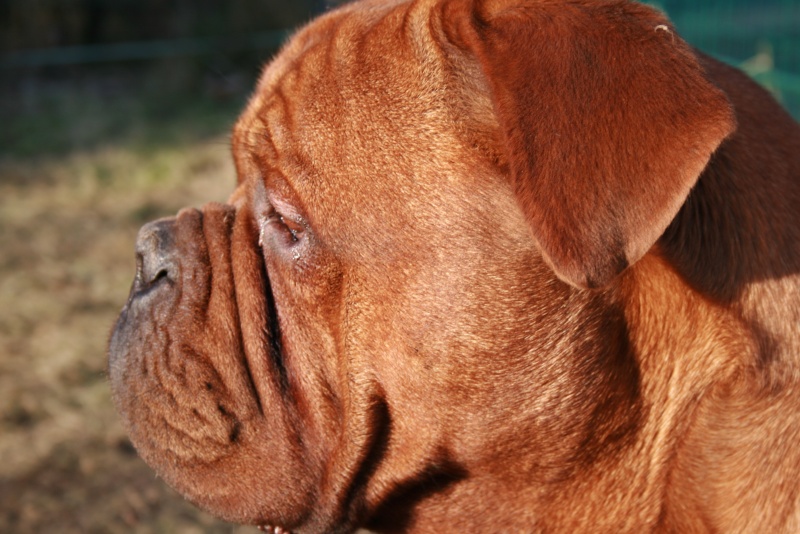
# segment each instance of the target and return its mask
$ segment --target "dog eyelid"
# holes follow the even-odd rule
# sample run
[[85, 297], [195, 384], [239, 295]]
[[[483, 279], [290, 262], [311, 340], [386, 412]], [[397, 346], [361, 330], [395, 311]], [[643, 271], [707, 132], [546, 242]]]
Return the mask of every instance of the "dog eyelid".
[[304, 229], [302, 225], [298, 224], [293, 221], [287, 219], [282, 215], [276, 212], [275, 213], [273, 218], [283, 229], [287, 231], [292, 241], [293, 242], [297, 242]]
[[298, 259], [305, 248], [303, 245], [308, 242], [306, 236], [309, 232], [309, 225], [300, 210], [286, 197], [284, 193], [289, 193], [289, 198], [293, 197], [291, 189], [279, 175], [270, 175], [270, 179], [258, 179], [254, 181], [253, 197], [254, 201], [254, 210], [258, 227], [258, 246], [263, 249], [268, 246], [272, 246], [279, 250], [292, 251], [291, 258]]
[[291, 245], [299, 242], [306, 229], [304, 222], [284, 215], [280, 212], [270, 203], [265, 212], [262, 214], [259, 232], [259, 246], [263, 247], [266, 243], [266, 233], [271, 226], [277, 228], [277, 231], [282, 232], [287, 245]]

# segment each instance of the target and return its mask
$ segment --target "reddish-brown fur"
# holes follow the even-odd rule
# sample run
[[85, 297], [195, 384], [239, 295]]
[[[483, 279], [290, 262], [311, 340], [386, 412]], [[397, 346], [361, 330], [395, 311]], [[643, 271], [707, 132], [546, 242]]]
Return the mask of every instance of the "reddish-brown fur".
[[377, 0], [353, 3], [322, 17], [298, 33], [266, 70], [232, 137], [239, 184], [227, 205], [209, 205], [142, 228], [137, 279], [110, 342], [110, 374], [115, 401], [138, 451], [164, 479], [201, 507], [232, 521], [279, 527], [297, 533], [347, 532], [362, 526], [384, 532], [794, 532], [800, 530], [800, 333], [800, 128], [769, 95], [740, 73], [690, 49], [661, 14], [640, 4], [608, 0]]

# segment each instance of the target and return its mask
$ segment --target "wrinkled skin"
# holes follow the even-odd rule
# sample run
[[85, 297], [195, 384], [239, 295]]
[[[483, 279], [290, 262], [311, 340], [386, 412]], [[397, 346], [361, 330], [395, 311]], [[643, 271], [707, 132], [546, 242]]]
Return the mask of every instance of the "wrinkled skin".
[[268, 67], [233, 132], [232, 145], [239, 183], [228, 204], [192, 209], [142, 227], [137, 243], [137, 279], [110, 339], [109, 368], [115, 403], [137, 450], [161, 477], [196, 504], [227, 520], [300, 533], [347, 532], [361, 526], [387, 532], [593, 532], [795, 530], [798, 525], [798, 346], [800, 241], [797, 226], [800, 130], [768, 96], [734, 70], [695, 55], [655, 10], [622, 2], [424, 0], [356, 3], [326, 15], [299, 32]]

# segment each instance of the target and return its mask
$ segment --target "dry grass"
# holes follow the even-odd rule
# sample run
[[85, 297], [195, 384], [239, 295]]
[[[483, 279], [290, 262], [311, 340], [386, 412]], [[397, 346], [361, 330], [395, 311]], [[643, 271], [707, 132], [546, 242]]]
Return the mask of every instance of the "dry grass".
[[[75, 133], [96, 132], [74, 145], [63, 141], [71, 135], [69, 131], [45, 131], [51, 111], [25, 111], [9, 119], [11, 126], [30, 126], [30, 135], [21, 129], [0, 155], [0, 428], [0, 532], [129, 533], [255, 532], [247, 528], [221, 523], [200, 512], [172, 492], [139, 460], [122, 430], [112, 406], [106, 376], [105, 343], [114, 319], [125, 299], [134, 270], [133, 243], [139, 225], [155, 217], [172, 214], [180, 207], [225, 199], [234, 182], [224, 125], [235, 117], [232, 113], [218, 121], [220, 128], [201, 128], [204, 135], [163, 137], [163, 123], [150, 123], [134, 113], [136, 98], [129, 98], [122, 112], [108, 112], [121, 101], [112, 99], [105, 105], [85, 105], [76, 112], [57, 108], [61, 115], [74, 113], [63, 122]], [[132, 125], [110, 143], [107, 128], [109, 122]], [[174, 131], [194, 128], [191, 124], [173, 124]], [[79, 91], [72, 104], [87, 97]]]

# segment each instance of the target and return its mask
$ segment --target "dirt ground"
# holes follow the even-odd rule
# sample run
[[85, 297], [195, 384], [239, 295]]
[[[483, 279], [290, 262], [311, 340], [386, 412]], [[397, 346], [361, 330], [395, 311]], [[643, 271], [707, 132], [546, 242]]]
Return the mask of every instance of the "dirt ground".
[[0, 99], [0, 330], [0, 533], [243, 533], [257, 530], [219, 522], [194, 508], [171, 490], [139, 459], [122, 430], [111, 402], [106, 375], [105, 347], [110, 328], [127, 295], [134, 272], [133, 243], [138, 227], [147, 220], [175, 212], [179, 207], [225, 199], [235, 180], [228, 152], [227, 130], [245, 97], [239, 97], [221, 104], [208, 99], [174, 106], [166, 102], [144, 102], [135, 90], [125, 89], [126, 81], [110, 82], [111, 90], [94, 81], [58, 86], [58, 82], [16, 91]]

